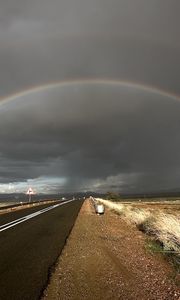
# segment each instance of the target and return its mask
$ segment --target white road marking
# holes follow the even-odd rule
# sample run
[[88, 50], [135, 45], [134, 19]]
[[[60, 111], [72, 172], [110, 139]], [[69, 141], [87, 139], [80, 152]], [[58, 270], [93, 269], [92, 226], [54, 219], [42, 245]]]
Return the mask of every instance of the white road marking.
[[56, 204], [52, 206], [48, 207], [33, 213], [29, 215], [24, 216], [16, 220], [10, 222], [6, 224], [0, 226], [0, 232], [4, 231], [19, 224], [35, 217], [48, 211], [58, 207], [64, 205], [73, 201], [76, 201], [74, 200], [69, 200], [67, 201], [62, 203]]

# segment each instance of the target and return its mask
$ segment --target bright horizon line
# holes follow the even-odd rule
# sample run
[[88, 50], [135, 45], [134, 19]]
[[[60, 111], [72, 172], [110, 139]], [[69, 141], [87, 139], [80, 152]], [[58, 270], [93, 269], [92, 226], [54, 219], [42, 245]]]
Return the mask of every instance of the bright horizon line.
[[143, 84], [135, 82], [119, 80], [107, 79], [103, 79], [97, 78], [95, 79], [76, 79], [57, 81], [50, 82], [40, 85], [35, 86], [37, 85], [31, 87], [9, 95], [5, 97], [1, 97], [0, 100], [0, 105], [1, 105], [5, 103], [10, 102], [18, 98], [20, 98], [29, 94], [38, 92], [59, 87], [63, 87], [77, 85], [93, 84], [112, 85], [118, 85], [131, 88], [134, 88], [157, 94], [171, 98], [175, 100], [180, 100], [180, 96], [176, 94], [168, 92], [162, 89], [148, 85]]

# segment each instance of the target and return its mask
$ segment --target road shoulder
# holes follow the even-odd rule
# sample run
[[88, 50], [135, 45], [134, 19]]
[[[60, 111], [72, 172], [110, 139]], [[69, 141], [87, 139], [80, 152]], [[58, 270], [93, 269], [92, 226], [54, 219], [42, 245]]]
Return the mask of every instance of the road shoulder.
[[103, 216], [96, 215], [90, 200], [86, 200], [83, 205], [66, 245], [56, 265], [55, 271], [50, 278], [50, 282], [47, 288], [44, 292], [43, 300], [49, 300], [58, 299], [67, 300], [85, 299], [89, 300], [96, 299], [117, 299], [126, 300], [130, 299], [169, 300], [179, 299], [180, 295], [180, 291], [171, 278], [172, 270], [170, 265], [159, 255], [152, 255], [145, 250], [145, 235], [132, 226], [128, 224], [117, 215], [107, 209]]

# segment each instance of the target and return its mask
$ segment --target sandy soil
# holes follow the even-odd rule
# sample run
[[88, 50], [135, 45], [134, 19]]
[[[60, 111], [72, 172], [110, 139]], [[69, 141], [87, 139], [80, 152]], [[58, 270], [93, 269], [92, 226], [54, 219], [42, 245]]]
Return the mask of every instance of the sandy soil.
[[79, 300], [83, 299], [92, 300], [110, 299], [133, 300], [169, 300], [180, 299], [180, 290], [175, 284], [172, 278], [173, 270], [160, 254], [150, 254], [145, 248], [146, 236], [131, 225], [127, 224], [119, 216], [108, 210], [101, 216], [96, 215], [90, 200], [86, 200], [82, 207], [71, 234], [63, 251], [57, 263], [55, 271], [50, 279], [50, 283], [45, 291], [42, 300], [56, 300], [60, 299], [65, 300]]

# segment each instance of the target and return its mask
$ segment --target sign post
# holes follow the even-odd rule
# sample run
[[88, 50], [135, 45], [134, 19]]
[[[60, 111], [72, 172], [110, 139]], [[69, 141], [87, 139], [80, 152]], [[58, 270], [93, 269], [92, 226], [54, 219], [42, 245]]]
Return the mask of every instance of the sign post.
[[26, 194], [29, 195], [29, 201], [30, 203], [32, 199], [32, 195], [34, 195], [35, 194], [33, 190], [31, 189], [33, 188], [29, 188]]

